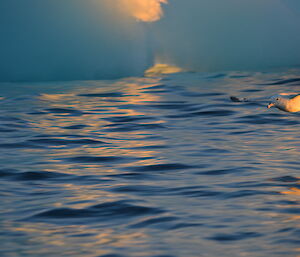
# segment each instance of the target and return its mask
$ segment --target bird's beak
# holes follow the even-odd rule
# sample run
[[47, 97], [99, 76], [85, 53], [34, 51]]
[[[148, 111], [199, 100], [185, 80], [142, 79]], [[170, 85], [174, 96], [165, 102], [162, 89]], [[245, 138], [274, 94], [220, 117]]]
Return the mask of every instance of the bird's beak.
[[269, 103], [267, 107], [270, 108], [276, 105], [273, 103]]

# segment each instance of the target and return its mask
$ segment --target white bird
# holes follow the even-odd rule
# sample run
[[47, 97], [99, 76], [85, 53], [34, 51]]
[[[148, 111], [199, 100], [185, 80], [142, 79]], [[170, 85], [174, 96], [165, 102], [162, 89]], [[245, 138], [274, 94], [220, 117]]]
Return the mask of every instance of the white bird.
[[[267, 106], [268, 108], [275, 107], [283, 111], [288, 112], [299, 112], [300, 110], [300, 94], [298, 93], [280, 93], [280, 94], [273, 96], [270, 98], [271, 100]], [[246, 98], [240, 98], [233, 96], [230, 97], [233, 102], [254, 102], [258, 103], [266, 99], [259, 98], [254, 100], [250, 100]]]
[[[271, 101], [268, 105], [268, 108], [275, 107], [283, 111], [288, 112], [299, 112], [300, 110], [300, 95], [295, 93], [291, 94], [285, 93], [283, 93], [276, 96], [271, 97]], [[281, 97], [282, 95], [289, 96], [294, 95], [291, 98]]]

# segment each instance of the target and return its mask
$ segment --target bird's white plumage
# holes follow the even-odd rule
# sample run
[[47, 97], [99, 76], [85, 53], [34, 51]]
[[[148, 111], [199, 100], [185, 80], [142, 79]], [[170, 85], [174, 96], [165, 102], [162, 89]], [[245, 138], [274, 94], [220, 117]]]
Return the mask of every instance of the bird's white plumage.
[[[271, 101], [268, 106], [268, 108], [275, 107], [283, 111], [290, 112], [299, 112], [300, 110], [300, 95], [296, 93], [281, 93], [281, 94], [271, 97]], [[283, 97], [281, 96], [293, 96], [291, 97]]]

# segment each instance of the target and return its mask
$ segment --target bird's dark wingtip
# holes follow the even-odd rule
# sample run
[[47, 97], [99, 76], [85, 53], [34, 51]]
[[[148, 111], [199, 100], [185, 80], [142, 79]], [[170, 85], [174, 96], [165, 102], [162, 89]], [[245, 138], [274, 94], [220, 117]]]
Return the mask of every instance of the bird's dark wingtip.
[[246, 98], [239, 98], [234, 96], [230, 96], [231, 101], [236, 102], [247, 102], [250, 101]]
[[240, 102], [242, 101], [238, 98], [234, 96], [230, 96], [231, 101], [236, 102]]

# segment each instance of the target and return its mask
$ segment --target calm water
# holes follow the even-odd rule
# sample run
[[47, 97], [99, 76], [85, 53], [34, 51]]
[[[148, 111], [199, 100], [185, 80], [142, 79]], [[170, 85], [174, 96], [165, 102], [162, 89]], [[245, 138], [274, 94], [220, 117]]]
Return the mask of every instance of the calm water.
[[216, 74], [182, 73], [163, 78], [131, 78], [115, 81], [104, 81], [28, 84], [1, 84], [0, 135], [0, 190], [1, 204], [0, 257], [31, 256], [133, 257], [250, 256], [300, 256], [300, 180], [299, 176], [300, 158], [300, 114], [285, 113], [275, 109], [267, 109], [265, 104], [231, 102], [229, 96], [253, 97], [270, 96], [280, 92], [300, 92], [300, 72], [296, 70], [282, 73], [224, 73]]

